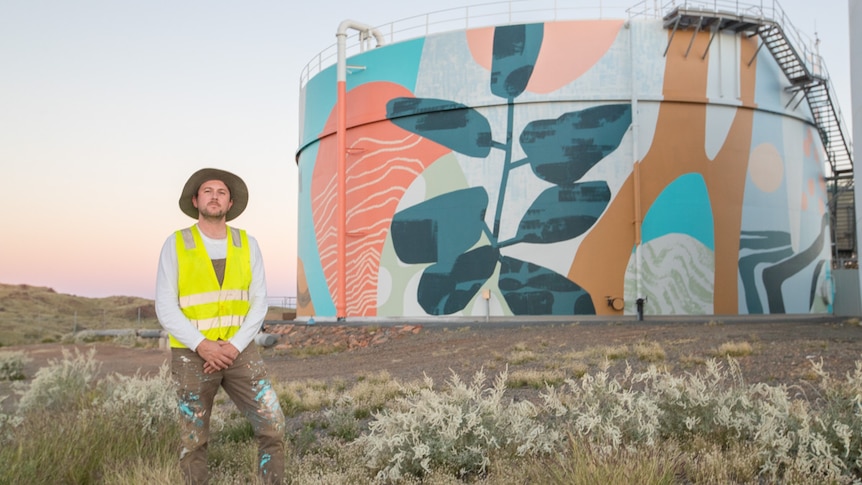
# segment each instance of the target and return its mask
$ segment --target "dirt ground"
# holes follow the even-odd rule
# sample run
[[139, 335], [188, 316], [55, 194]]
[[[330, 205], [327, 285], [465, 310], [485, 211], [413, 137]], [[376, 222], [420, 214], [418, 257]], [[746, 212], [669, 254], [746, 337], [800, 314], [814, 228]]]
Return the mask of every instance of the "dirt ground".
[[[613, 355], [611, 371], [621, 371], [627, 362], [637, 370], [653, 363], [681, 372], [696, 372], [708, 358], [719, 357], [721, 345], [730, 344], [733, 349], [749, 347], [750, 351], [737, 357], [745, 381], [793, 385], [812, 381], [811, 362], [823, 360], [824, 368], [834, 377], [841, 378], [855, 369], [856, 361], [862, 359], [862, 328], [858, 320], [841, 317], [775, 317], [723, 319], [714, 317], [707, 319], [592, 321], [519, 324], [487, 322], [453, 325], [420, 323], [410, 332], [393, 333], [385, 338], [368, 338], [368, 345], [349, 350], [337, 340], [351, 338], [347, 332], [329, 332], [329, 345], [316, 344], [316, 349], [274, 347], [262, 350], [271, 375], [276, 381], [344, 379], [348, 381], [384, 371], [402, 382], [421, 380], [425, 374], [442, 384], [455, 373], [466, 381], [483, 368], [489, 375], [507, 368], [510, 373], [515, 370], [571, 369], [576, 362], [589, 373], [596, 372], [606, 355]], [[102, 364], [102, 372], [154, 374], [167, 362], [168, 350], [156, 348], [131, 348], [103, 342], [91, 344], [45, 344], [16, 347], [3, 347], [0, 351], [23, 351], [31, 360], [24, 370], [28, 378], [33, 378], [40, 367], [61, 359], [64, 352], [87, 352], [95, 348], [95, 356]], [[378, 326], [343, 326], [355, 335], [357, 331], [380, 337], [386, 328]], [[635, 351], [638, 346], [654, 349], [646, 359]], [[0, 382], [0, 396], [9, 395], [10, 382]]]

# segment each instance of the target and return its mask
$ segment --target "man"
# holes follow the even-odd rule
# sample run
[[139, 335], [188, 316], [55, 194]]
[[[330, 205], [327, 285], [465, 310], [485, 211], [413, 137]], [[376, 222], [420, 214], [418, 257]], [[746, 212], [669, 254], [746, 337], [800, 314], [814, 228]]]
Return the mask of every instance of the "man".
[[172, 234], [163, 245], [158, 268], [155, 307], [160, 323], [170, 335], [172, 377], [177, 386], [182, 429], [180, 465], [187, 483], [207, 483], [207, 449], [213, 402], [219, 387], [223, 388], [242, 413], [251, 421], [259, 450], [258, 472], [266, 483], [281, 483], [284, 473], [284, 416], [257, 347], [252, 341], [260, 329], [267, 310], [264, 266], [257, 241], [243, 231], [226, 224], [244, 211], [248, 201], [248, 189], [242, 179], [230, 172], [206, 167], [194, 173], [185, 184], [178, 203], [182, 212], [197, 220], [197, 224]]

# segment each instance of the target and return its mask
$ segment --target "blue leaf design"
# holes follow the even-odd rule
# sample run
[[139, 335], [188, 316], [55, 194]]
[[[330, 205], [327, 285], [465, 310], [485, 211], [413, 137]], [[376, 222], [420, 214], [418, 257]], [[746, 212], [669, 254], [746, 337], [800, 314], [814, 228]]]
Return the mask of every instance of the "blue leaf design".
[[396, 254], [401, 261], [408, 264], [440, 263], [448, 272], [457, 257], [476, 243], [486, 227], [484, 217], [488, 202], [488, 195], [483, 187], [475, 187], [446, 193], [403, 210], [394, 215], [391, 225], [391, 236]]
[[576, 112], [567, 113], [554, 120], [537, 120], [529, 123], [522, 132], [520, 138], [521, 145], [535, 174], [540, 178], [556, 185], [570, 185], [578, 180], [597, 163], [619, 147], [620, 142], [631, 124], [631, 106], [627, 104], [615, 104], [595, 107]]
[[491, 75], [491, 92], [496, 96], [506, 99], [511, 99], [522, 94], [530, 80], [542, 44], [544, 24], [527, 24], [496, 27], [494, 33]]
[[401, 128], [429, 139], [459, 153], [474, 157], [485, 157], [489, 155], [492, 144], [492, 136], [489, 122], [484, 116], [474, 109], [452, 101], [429, 98], [420, 98], [398, 97], [387, 102], [387, 118]]
[[611, 198], [610, 189], [604, 181], [580, 183], [570, 187], [553, 186], [547, 189], [535, 200], [520, 222], [515, 241], [509, 242], [552, 243], [571, 239], [582, 234], [592, 227], [608, 205]]
[[582, 315], [595, 314], [595, 308], [588, 292], [567, 278], [547, 268], [505, 256], [501, 260], [499, 287], [512, 312], [517, 315], [566, 315], [571, 314]]
[[[521, 242], [548, 244], [575, 238], [589, 230], [606, 209], [611, 197], [609, 186], [603, 181], [577, 183], [593, 166], [617, 149], [631, 124], [631, 106], [627, 104], [604, 105], [565, 114], [554, 120], [536, 120], [526, 126], [518, 141], [534, 174], [555, 186], [545, 190], [532, 204], [520, 222], [516, 236], [510, 241], [501, 242], [496, 239], [505, 198], [509, 171], [523, 162], [512, 160], [514, 99], [525, 91], [532, 75], [544, 36], [543, 23], [496, 27], [494, 33], [490, 86], [491, 93], [508, 101], [508, 120], [504, 143], [494, 142], [489, 121], [475, 109], [450, 100], [402, 97], [387, 102], [387, 118], [401, 128], [433, 141], [458, 153], [477, 158], [487, 158], [492, 148], [506, 150], [493, 229], [489, 230], [484, 221], [489, 199], [484, 188], [478, 187], [450, 192], [401, 211], [392, 218], [391, 235], [396, 255], [405, 264], [430, 264], [422, 273], [417, 291], [417, 301], [428, 314], [441, 315], [459, 312], [469, 304], [500, 263], [499, 287], [512, 313], [520, 315], [596, 314], [590, 294], [567, 278], [547, 268], [509, 257], [501, 257], [499, 248]], [[484, 232], [489, 237], [490, 245], [474, 248]]]
[[481, 287], [494, 272], [499, 256], [499, 251], [491, 246], [483, 246], [461, 254], [451, 266], [433, 265], [426, 269], [420, 280], [417, 295], [418, 302], [426, 313], [433, 315], [442, 315], [455, 313], [463, 309], [475, 296]]

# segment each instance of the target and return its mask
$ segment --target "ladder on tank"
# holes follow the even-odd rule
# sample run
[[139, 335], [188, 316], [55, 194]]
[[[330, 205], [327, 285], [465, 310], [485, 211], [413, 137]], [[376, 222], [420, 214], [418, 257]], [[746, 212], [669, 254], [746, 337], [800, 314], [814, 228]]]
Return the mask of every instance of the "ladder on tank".
[[[833, 242], [833, 259], [837, 261], [856, 254], [856, 245], [855, 227], [842, 227], [855, 222], [839, 215], [856, 212], [853, 192], [853, 160], [852, 145], [847, 135], [841, 114], [832, 95], [834, 91], [828, 77], [817, 73], [789, 40], [782, 25], [777, 21], [760, 16], [748, 16], [735, 13], [693, 8], [677, 7], [663, 17], [664, 27], [672, 30], [668, 45], [668, 49], [675, 34], [682, 30], [694, 30], [685, 55], [689, 55], [695, 38], [700, 31], [710, 31], [710, 40], [701, 58], [706, 57], [710, 45], [719, 32], [726, 31], [760, 37], [761, 42], [748, 64], [753, 63], [761, 48], [766, 47], [786, 75], [790, 85], [786, 88], [792, 95], [786, 106], [795, 103], [794, 108], [804, 100], [808, 103], [827, 155], [831, 173], [827, 177], [831, 192], [829, 203]], [[822, 68], [818, 58], [818, 66]]]

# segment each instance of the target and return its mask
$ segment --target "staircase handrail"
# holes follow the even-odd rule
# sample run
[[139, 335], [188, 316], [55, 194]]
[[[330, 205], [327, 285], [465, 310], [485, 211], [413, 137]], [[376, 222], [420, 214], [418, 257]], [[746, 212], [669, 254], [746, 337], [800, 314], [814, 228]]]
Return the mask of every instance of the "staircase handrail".
[[[685, 11], [699, 11], [707, 13], [744, 16], [750, 19], [756, 19], [765, 24], [772, 24], [778, 26], [792, 47], [798, 54], [802, 67], [810, 77], [824, 84], [828, 94], [831, 113], [839, 129], [840, 140], [829, 139], [827, 156], [833, 161], [833, 157], [842, 157], [849, 161], [852, 171], [853, 163], [853, 147], [844, 117], [835, 97], [836, 92], [827, 68], [819, 51], [819, 38], [812, 42], [810, 38], [795, 27], [777, 0], [765, 0], [756, 4], [734, 0], [667, 0], [660, 9], [648, 7], [652, 0], [643, 0], [627, 10], [630, 17], [649, 16], [657, 17], [674, 10]], [[841, 146], [835, 146], [836, 141]], [[830, 167], [836, 166], [831, 162]]]

